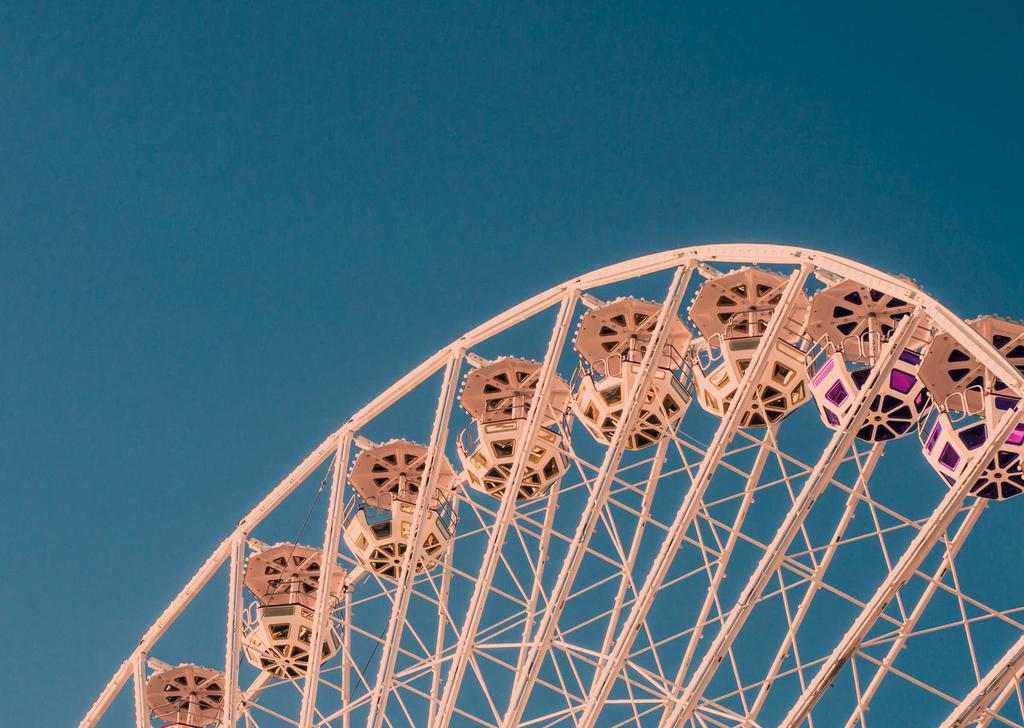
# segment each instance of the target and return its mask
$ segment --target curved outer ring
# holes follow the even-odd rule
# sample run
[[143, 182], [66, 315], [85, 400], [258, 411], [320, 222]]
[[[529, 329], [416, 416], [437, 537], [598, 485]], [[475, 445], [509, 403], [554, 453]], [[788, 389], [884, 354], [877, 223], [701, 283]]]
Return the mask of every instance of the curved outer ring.
[[427, 359], [358, 411], [336, 431], [330, 435], [252, 510], [239, 523], [232, 533], [222, 542], [147, 631], [131, 654], [120, 666], [78, 727], [87, 728], [95, 725], [132, 673], [134, 659], [140, 653], [145, 655], [179, 614], [230, 555], [232, 543], [256, 526], [337, 449], [344, 436], [351, 435], [411, 390], [443, 368], [453, 352], [464, 351], [559, 302], [564, 295], [661, 271], [690, 263], [722, 263], [812, 266], [826, 272], [856, 281], [915, 304], [942, 330], [968, 349], [999, 378], [1019, 394], [1024, 394], [1024, 376], [998, 354], [992, 345], [939, 302], [909, 282], [844, 257], [800, 247], [763, 243], [721, 243], [675, 249], [639, 257], [595, 270], [551, 288], [524, 301], [471, 330]]

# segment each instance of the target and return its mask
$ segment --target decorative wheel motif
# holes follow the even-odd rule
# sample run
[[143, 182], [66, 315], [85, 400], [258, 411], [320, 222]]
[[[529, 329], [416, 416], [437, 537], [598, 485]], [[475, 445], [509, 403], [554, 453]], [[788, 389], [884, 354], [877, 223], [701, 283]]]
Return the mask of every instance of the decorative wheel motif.
[[[845, 280], [836, 283], [816, 293], [812, 300], [812, 308], [807, 328], [809, 336], [817, 340], [827, 337], [837, 347], [841, 349], [848, 362], [870, 363], [884, 341], [891, 337], [899, 320], [911, 314], [916, 306], [895, 296], [887, 294], [851, 280]], [[927, 344], [928, 331], [920, 328], [907, 348], [920, 352]]]
[[155, 674], [148, 680], [145, 691], [147, 705], [157, 719], [190, 728], [200, 728], [217, 723], [222, 713], [224, 694], [224, 673], [192, 665], [184, 665]]

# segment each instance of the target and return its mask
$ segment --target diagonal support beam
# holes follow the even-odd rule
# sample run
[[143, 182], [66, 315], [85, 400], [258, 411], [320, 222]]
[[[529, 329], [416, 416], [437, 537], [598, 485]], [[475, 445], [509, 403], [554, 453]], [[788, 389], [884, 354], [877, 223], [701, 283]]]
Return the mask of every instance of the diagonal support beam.
[[[643, 493], [641, 508], [630, 544], [629, 551], [624, 560], [627, 565], [635, 562], [651, 510], [654, 495], [657, 490], [669, 448], [670, 438], [664, 436], [658, 443], [656, 451]], [[628, 569], [624, 569], [620, 578], [619, 583], [600, 652], [605, 655], [610, 648], [628, 590], [632, 589], [635, 593], [636, 586]]]
[[393, 605], [383, 645], [367, 723], [368, 728], [380, 728], [383, 721], [393, 681], [394, 666], [404, 629], [415, 573], [415, 560], [421, 549], [424, 538], [423, 526], [428, 508], [436, 490], [436, 482], [448, 437], [448, 428], [464, 352], [460, 350], [449, 357], [444, 374], [425, 464], [426, 484], [421, 490], [417, 502], [407, 543], [407, 549], [403, 557], [395, 593]]
[[660, 312], [651, 340], [641, 362], [638, 378], [627, 393], [621, 418], [594, 479], [591, 495], [581, 515], [581, 519], [568, 550], [522, 665], [513, 682], [508, 709], [501, 724], [502, 728], [518, 726], [533, 686], [538, 676], [577, 573], [608, 497], [611, 486], [625, 447], [627, 436], [636, 423], [640, 406], [651, 380], [656, 362], [660, 359], [666, 343], [672, 317], [676, 316], [686, 290], [692, 270], [689, 265], [677, 268]]
[[[452, 621], [448, 611], [448, 607], [456, 543], [454, 540], [449, 546], [444, 558], [440, 590], [438, 594], [438, 621], [435, 635], [434, 658], [434, 664], [431, 669], [431, 677], [430, 700], [428, 707], [428, 725], [433, 724], [439, 701], [442, 665], [440, 657], [443, 653], [448, 622]], [[458, 513], [458, 499], [454, 499], [453, 506], [453, 514], [457, 523]]]
[[769, 451], [767, 444], [771, 435], [767, 433], [759, 449], [754, 463], [744, 489], [744, 495], [718, 564], [703, 603], [699, 612], [681, 661], [677, 669], [670, 694], [674, 694], [682, 690], [685, 678], [699, 642], [702, 638], [707, 619], [712, 607], [718, 603], [718, 590], [727, 573], [728, 562], [738, 540], [741, 527], [754, 498]]
[[869, 412], [869, 406], [889, 380], [889, 373], [916, 329], [920, 314], [916, 312], [901, 320], [882, 354], [880, 363], [873, 367], [867, 380], [858, 392], [843, 424], [834, 434], [794, 500], [793, 504], [762, 557], [742, 590], [738, 599], [678, 700], [661, 725], [678, 725], [686, 722], [695, 712], [699, 699], [715, 674], [720, 663], [732, 645], [801, 528], [816, 500], [831, 481]]
[[1007, 683], [995, 698], [982, 712], [976, 724], [976, 728], [987, 728], [998, 715], [1012, 695], [1019, 694], [1019, 682], [1022, 678], [1021, 673], [1017, 673], [1014, 680], [1007, 681]]
[[743, 723], [744, 727], [756, 724], [756, 719], [766, 700], [769, 691], [780, 670], [798, 631], [811, 606], [816, 595], [820, 588], [825, 574], [853, 517], [877, 463], [884, 451], [884, 443], [875, 443], [869, 451], [855, 484], [848, 496], [843, 510], [822, 557], [818, 563], [810, 582], [792, 619], [792, 627], [787, 632], [777, 651], [772, 663]]
[[740, 426], [740, 419], [769, 365], [777, 342], [789, 317], [792, 306], [803, 292], [803, 287], [810, 271], [805, 266], [791, 275], [755, 353], [742, 378], [729, 409], [722, 418], [697, 472], [667, 533], [628, 615], [620, 629], [610, 655], [600, 662], [585, 702], [586, 707], [577, 724], [583, 728], [593, 728], [618, 675], [624, 666], [633, 643], [643, 624], [684, 538], [699, 510], [704, 496], [728, 445]]
[[[330, 623], [332, 581], [336, 577], [335, 573], [343, 516], [343, 489], [346, 478], [353, 436], [351, 430], [346, 429], [340, 437], [334, 463], [328, 506], [328, 515], [321, 554], [321, 581], [314, 608], [313, 625], [310, 644], [314, 646], [322, 645], [327, 635]], [[314, 719], [322, 660], [322, 651], [318, 648], [310, 649], [300, 711], [299, 728], [311, 728]], [[233, 728], [233, 724], [228, 723], [228, 728]]]
[[976, 451], [965, 470], [943, 498], [853, 623], [792, 707], [783, 722], [784, 726], [799, 726], [806, 720], [814, 706], [842, 668], [856, 651], [889, 602], [895, 597], [901, 587], [910, 579], [957, 514], [968, 494], [971, 487], [980, 476], [998, 448], [1004, 443], [1021, 419], [1022, 410], [1014, 409], [1005, 413], [991, 429], [991, 439], [987, 446]]
[[899, 635], [890, 647], [869, 683], [862, 692], [857, 705], [847, 721], [846, 728], [854, 728], [860, 718], [868, 709], [870, 702], [912, 633], [930, 601], [938, 589], [943, 576], [950, 568], [956, 556], [988, 503], [986, 499], [976, 499], [969, 512], [950, 541], [943, 559], [932, 575], [931, 579], [909, 615], [899, 630]]
[[1024, 635], [1022, 635], [943, 722], [940, 728], [961, 728], [977, 720], [988, 705], [994, 701], [1003, 689], [1017, 679], [1024, 665]]
[[538, 379], [537, 387], [516, 447], [516, 453], [499, 508], [496, 514], [467, 611], [460, 630], [458, 640], [438, 709], [430, 722], [430, 726], [443, 726], [449, 723], [474, 646], [479, 625], [510, 524], [515, 514], [517, 487], [525, 472], [531, 450], [528, 444], [533, 442], [542, 425], [553, 383], [557, 375], [558, 363], [570, 329], [579, 292], [571, 288], [563, 296]]
[[239, 713], [239, 676], [241, 641], [242, 587], [245, 556], [246, 534], [238, 533], [232, 544], [229, 566], [229, 590], [228, 597], [225, 658], [224, 728], [235, 728]]

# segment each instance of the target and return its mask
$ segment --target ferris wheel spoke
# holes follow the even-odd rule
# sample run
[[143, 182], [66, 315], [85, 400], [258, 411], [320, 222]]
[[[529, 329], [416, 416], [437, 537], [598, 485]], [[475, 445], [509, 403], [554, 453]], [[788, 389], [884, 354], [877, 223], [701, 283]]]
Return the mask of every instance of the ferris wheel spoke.
[[[313, 612], [310, 644], [322, 645], [326, 637], [329, 620], [331, 593], [328, 583], [331, 579], [340, 541], [343, 516], [343, 499], [342, 490], [345, 482], [352, 439], [351, 431], [347, 430], [340, 438], [333, 467], [333, 476], [330, 488], [327, 519], [321, 552], [321, 561], [323, 569], [324, 588], [318, 589]], [[320, 649], [310, 649], [308, 659], [307, 670], [300, 709], [299, 728], [311, 728], [315, 714], [320, 671], [324, 655]], [[226, 728], [234, 728], [234, 724], [230, 721]], [[230, 686], [230, 672], [228, 672]]]
[[[978, 658], [975, 648], [974, 641], [971, 630], [971, 623], [967, 616], [965, 602], [963, 596], [960, 582], [955, 560], [949, 559], [949, 565], [950, 575], [952, 579], [952, 585], [956, 591], [957, 602], [963, 622], [965, 637], [976, 681], [981, 681], [981, 676]], [[943, 535], [943, 541], [948, 553], [949, 549], [949, 540]]]
[[913, 574], [959, 510], [971, 487], [979, 478], [996, 450], [1009, 436], [1021, 420], [1021, 412], [1011, 409], [1002, 416], [993, 428], [993, 434], [990, 444], [978, 449], [959, 478], [955, 482], [893, 568], [871, 598], [810, 684], [793, 705], [786, 718], [787, 724], [798, 725], [805, 719], [828, 685], [860, 644], [885, 607], [899, 589]]
[[[668, 451], [670, 439], [664, 437], [658, 443], [647, 480], [646, 486], [643, 490], [641, 507], [630, 543], [628, 555], [623, 560], [624, 564], [634, 563], [641, 544], [643, 533], [651, 513], [651, 507]], [[628, 569], [624, 569], [614, 598], [612, 611], [609, 617], [601, 649], [602, 655], [608, 651], [621, 610], [627, 589], [631, 589], [635, 595], [636, 587]]]
[[[728, 556], [717, 563], [714, 574], [710, 579], [709, 588], [698, 614], [687, 645], [673, 681], [672, 693], [678, 691], [681, 687], [712, 607], [717, 603], [718, 588], [725, 575], [725, 568], [728, 562]], [[721, 551], [723, 555], [731, 555], [740, 533], [740, 528], [753, 500], [755, 486], [760, 479], [769, 451], [766, 445], [768, 441], [767, 435], [759, 448], [745, 485], [742, 490], [743, 494], [733, 526]], [[709, 568], [705, 559], [705, 568]], [[719, 618], [723, 614], [719, 610]]]
[[1013, 695], [1017, 696], [1020, 713], [1024, 717], [1024, 697], [1021, 693], [1020, 686], [1022, 675], [1019, 671], [1002, 689], [992, 702], [986, 707], [981, 710], [977, 724], [977, 728], [987, 728], [994, 719], [1006, 725], [1020, 726], [1020, 723], [1014, 723], [999, 715], [1005, 705]]
[[523, 670], [516, 675], [502, 726], [508, 728], [519, 722], [553, 634], [557, 622], [597, 522], [597, 517], [604, 505], [626, 443], [627, 435], [635, 423], [643, 397], [653, 374], [653, 366], [661, 357], [670, 330], [669, 319], [675, 316], [684, 294], [691, 270], [688, 266], [677, 270], [660, 312], [650, 343], [643, 356], [637, 380], [626, 396], [624, 409], [605, 454], [600, 470], [596, 476], [592, 495], [587, 504], [547, 604], [523, 664]]
[[[446, 630], [449, 624], [453, 630], [458, 628], [449, 611], [448, 607], [452, 576], [452, 567], [455, 557], [455, 552], [458, 540], [454, 539], [442, 562], [442, 573], [440, 590], [437, 594], [438, 598], [438, 619], [435, 637], [434, 656], [434, 663], [431, 670], [431, 683], [428, 707], [428, 725], [433, 723], [435, 712], [438, 707], [441, 676], [441, 662], [440, 657], [444, 650]], [[459, 499], [454, 499], [453, 511], [457, 519]], [[430, 583], [433, 587], [433, 578]]]
[[[487, 546], [484, 552], [465, 619], [459, 631], [458, 643], [449, 670], [439, 709], [431, 726], [447, 724], [456, 701], [473, 644], [499, 558], [512, 575], [512, 570], [501, 552], [510, 522], [514, 516], [516, 508], [515, 489], [509, 485], [504, 492], [492, 526]], [[573, 289], [566, 292], [562, 298], [543, 364], [539, 371], [536, 392], [536, 397], [540, 404], [529, 409], [520, 443], [531, 443], [540, 427], [547, 400], [555, 379], [560, 355], [566, 339], [579, 292]], [[510, 470], [508, 483], [518, 483], [526, 469], [528, 448], [521, 445]], [[528, 604], [531, 598], [524, 593], [524, 601]]]
[[521, 666], [527, 650], [527, 643], [533, 630], [538, 600], [543, 596], [546, 602], [547, 596], [543, 591], [544, 570], [548, 559], [550, 543], [560, 488], [560, 483], [556, 482], [549, 493], [544, 512], [544, 519], [537, 554], [534, 580], [525, 610], [519, 650], [516, 662], [517, 670]]
[[[938, 588], [939, 583], [951, 564], [987, 505], [987, 501], [979, 499], [972, 506], [968, 514], [959, 526], [952, 539], [947, 541], [945, 554], [910, 613], [905, 619], [882, 661], [871, 678], [858, 702], [858, 711], [866, 710], [889, 670], [908, 641], [914, 634], [914, 630], [925, 610]], [[856, 716], [851, 714], [846, 724], [848, 728], [854, 724]]]
[[1017, 681], [1024, 667], [1024, 635], [1021, 635], [992, 667], [963, 700], [961, 700], [943, 722], [940, 728], [953, 728], [959, 726], [965, 726], [977, 719], [993, 700], [1000, 697], [1005, 687]]
[[610, 656], [599, 669], [594, 678], [587, 701], [587, 709], [581, 717], [581, 725], [592, 728], [611, 689], [615, 677], [621, 669], [637, 632], [637, 628], [651, 607], [654, 596], [665, 576], [685, 533], [691, 525], [721, 457], [739, 426], [747, 402], [753, 397], [759, 380], [771, 361], [771, 354], [787, 323], [791, 308], [798, 300], [809, 272], [805, 268], [792, 274], [760, 340], [758, 348], [748, 366], [733, 397], [732, 405], [721, 420], [698, 473], [691, 484], [645, 580], [641, 593], [622, 626]]
[[414, 562], [420, 549], [424, 536], [423, 524], [426, 518], [430, 496], [435, 486], [447, 437], [451, 411], [456, 396], [458, 375], [463, 358], [462, 351], [451, 355], [445, 369], [427, 457], [426, 493], [417, 499], [410, 532], [407, 540], [408, 546], [402, 560], [395, 598], [395, 605], [391, 613], [382, 649], [370, 712], [367, 722], [368, 728], [380, 728], [386, 709], [397, 646], [406, 625], [406, 616], [412, 583], [415, 573]]
[[851, 448], [860, 424], [867, 415], [868, 408], [888, 379], [889, 371], [898, 358], [917, 325], [918, 316], [912, 315], [903, 319], [883, 352], [880, 364], [872, 368], [869, 378], [858, 392], [849, 410], [847, 427], [838, 429], [819, 459], [760, 561], [740, 592], [741, 596], [733, 608], [684, 689], [662, 721], [663, 726], [674, 725], [685, 719], [693, 710], [697, 700], [712, 678], [725, 653], [732, 645], [772, 575], [782, 562], [792, 542], [801, 528], [814, 502], [832, 479], [838, 469], [840, 460]]
[[146, 728], [150, 723], [150, 711], [146, 704], [145, 697], [146, 673], [146, 654], [140, 651], [133, 657], [133, 679], [135, 720], [137, 728]]
[[[860, 497], [872, 475], [877, 464], [884, 450], [884, 444], [876, 443], [871, 448], [863, 464], [857, 459], [858, 476], [854, 488], [847, 497], [844, 509], [821, 556], [789, 626], [788, 630], [773, 659], [766, 676], [757, 693], [750, 709], [747, 713], [747, 725], [754, 723], [768, 695], [768, 691], [773, 683], [792, 645], [795, 649], [796, 635], [802, 624], [820, 587], [822, 580], [838, 549], [843, 543], [842, 539], [859, 503]], [[797, 671], [803, 688], [803, 670]], [[782, 579], [781, 569], [778, 576]]]

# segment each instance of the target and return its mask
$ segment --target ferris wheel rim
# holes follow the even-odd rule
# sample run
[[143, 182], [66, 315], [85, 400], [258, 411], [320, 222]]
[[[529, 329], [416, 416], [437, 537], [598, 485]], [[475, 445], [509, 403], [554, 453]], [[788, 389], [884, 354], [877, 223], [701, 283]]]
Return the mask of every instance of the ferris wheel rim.
[[314, 450], [257, 504], [220, 543], [146, 632], [116, 671], [80, 723], [79, 728], [92, 727], [127, 682], [157, 640], [229, 557], [234, 544], [264, 519], [313, 472], [340, 449], [340, 444], [418, 385], [444, 369], [450, 358], [558, 304], [567, 295], [685, 266], [720, 264], [789, 266], [810, 266], [813, 271], [851, 280], [912, 303], [942, 331], [969, 350], [979, 361], [1016, 393], [1024, 395], [1024, 375], [1001, 356], [991, 342], [912, 281], [845, 257], [814, 249], [775, 243], [745, 242], [722, 242], [677, 248], [624, 260], [571, 278], [506, 309], [458, 337], [419, 364], [354, 413], [340, 427], [326, 437]]

